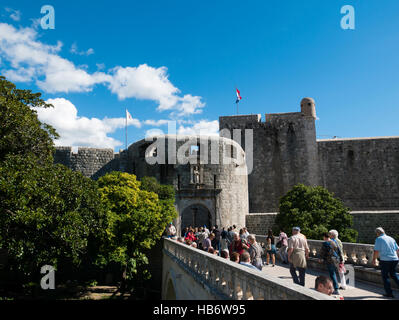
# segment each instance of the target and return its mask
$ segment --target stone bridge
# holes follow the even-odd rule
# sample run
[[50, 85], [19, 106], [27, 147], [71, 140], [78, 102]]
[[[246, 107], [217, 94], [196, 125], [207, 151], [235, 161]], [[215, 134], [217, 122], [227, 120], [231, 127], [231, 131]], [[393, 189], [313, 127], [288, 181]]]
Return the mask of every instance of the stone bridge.
[[193, 300], [302, 300], [324, 300], [332, 298], [313, 290], [294, 284], [289, 285], [284, 281], [261, 272], [257, 271], [203, 251], [178, 242], [174, 240], [164, 239], [163, 258], [162, 291], [162, 299]]
[[[314, 280], [316, 276], [323, 273], [323, 266], [316, 263], [322, 241], [308, 240], [310, 251], [310, 258], [308, 262], [308, 270], [306, 276], [307, 282], [305, 287], [300, 286], [293, 283], [286, 265], [278, 265], [274, 268], [264, 267], [262, 271], [254, 270], [179, 242], [164, 238], [163, 243], [162, 292], [162, 299], [193, 300], [325, 300], [336, 299], [314, 291]], [[381, 299], [383, 291], [380, 271], [371, 265], [373, 246], [363, 244], [343, 243], [345, 256], [347, 265], [353, 266], [357, 286], [341, 292], [347, 299]], [[265, 236], [256, 236], [258, 242], [265, 242]], [[396, 288], [394, 284], [391, 282], [392, 287]]]

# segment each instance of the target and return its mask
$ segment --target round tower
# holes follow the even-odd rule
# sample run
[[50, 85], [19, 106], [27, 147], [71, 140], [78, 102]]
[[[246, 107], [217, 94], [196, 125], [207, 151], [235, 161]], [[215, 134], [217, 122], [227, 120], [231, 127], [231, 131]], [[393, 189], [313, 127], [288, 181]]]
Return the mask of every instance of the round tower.
[[313, 98], [305, 97], [307, 98], [303, 98], [301, 102], [301, 113], [306, 116], [313, 117], [315, 120], [316, 118], [315, 102]]

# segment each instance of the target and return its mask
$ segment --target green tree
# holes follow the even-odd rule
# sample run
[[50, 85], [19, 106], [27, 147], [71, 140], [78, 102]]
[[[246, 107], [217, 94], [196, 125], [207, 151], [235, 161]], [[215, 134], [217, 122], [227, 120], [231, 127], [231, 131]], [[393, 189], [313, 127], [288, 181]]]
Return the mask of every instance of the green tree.
[[64, 278], [72, 279], [95, 259], [96, 251], [90, 252], [90, 248], [95, 248], [94, 243], [106, 226], [106, 214], [101, 203], [96, 182], [85, 177], [80, 173], [72, 171], [61, 165], [45, 164], [38, 166], [35, 157], [26, 157], [9, 155], [1, 162], [0, 169], [0, 248], [5, 249], [8, 255], [8, 272], [16, 277], [14, 281], [19, 284], [35, 281], [40, 277], [40, 267], [46, 264], [56, 267], [58, 280]]
[[353, 217], [349, 214], [349, 209], [344, 206], [341, 200], [334, 198], [333, 194], [326, 189], [320, 186], [312, 187], [299, 184], [291, 188], [293, 189], [280, 199], [279, 210], [276, 219], [276, 224], [284, 230], [290, 230], [295, 226], [300, 226], [302, 233], [306, 235], [308, 239], [322, 239], [322, 234], [332, 229], [336, 229], [339, 233], [339, 237], [342, 241], [351, 242], [356, 242], [358, 232], [350, 227], [353, 225]]
[[175, 191], [173, 185], [163, 185], [158, 182], [155, 177], [143, 177], [141, 180], [141, 189], [147, 191], [156, 193], [158, 195], [160, 204], [162, 208], [162, 220], [163, 218], [162, 224], [165, 224], [165, 227], [170, 222], [177, 216], [177, 213], [174, 205], [175, 201]]
[[105, 229], [107, 220], [99, 195], [96, 182], [61, 165], [53, 165], [53, 139], [59, 137], [53, 127], [39, 121], [33, 107], [52, 107], [41, 100], [41, 93], [33, 93], [29, 90], [20, 90], [12, 83], [0, 76], [0, 249], [5, 250], [8, 258], [6, 273], [8, 278], [12, 275], [16, 277], [14, 283], [19, 284], [35, 281], [40, 277], [40, 267], [47, 263], [57, 267], [57, 280], [62, 274], [77, 275], [75, 271], [85, 269], [96, 258], [98, 245], [96, 243]]
[[17, 89], [15, 85], [11, 82], [7, 81], [4, 77], [0, 76], [0, 161], [4, 160], [7, 154], [20, 155], [26, 156], [31, 155], [41, 161], [48, 161], [52, 162], [52, 157], [54, 150], [53, 143], [53, 139], [59, 137], [55, 129], [48, 125], [40, 122], [37, 117], [37, 112], [30, 107], [53, 107], [43, 101], [40, 93], [33, 93], [29, 90], [25, 90]]
[[108, 224], [106, 231], [106, 237], [101, 248], [103, 265], [114, 263], [119, 266], [119, 269], [122, 274], [123, 286], [127, 283], [134, 284], [141, 280], [148, 279], [150, 275], [146, 267], [148, 260], [146, 253], [156, 242], [161, 236], [168, 222], [172, 220], [176, 215], [176, 211], [171, 209], [165, 203], [171, 199], [165, 199], [161, 200], [157, 193], [140, 189], [141, 182], [137, 180], [135, 175], [119, 172], [113, 172], [101, 177], [98, 181], [101, 195], [103, 203], [107, 206]]

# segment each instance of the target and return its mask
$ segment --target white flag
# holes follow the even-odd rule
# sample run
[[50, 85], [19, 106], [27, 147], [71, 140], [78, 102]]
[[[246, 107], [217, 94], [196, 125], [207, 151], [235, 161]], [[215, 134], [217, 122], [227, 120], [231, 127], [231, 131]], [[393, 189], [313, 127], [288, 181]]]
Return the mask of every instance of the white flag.
[[133, 120], [132, 116], [131, 115], [126, 108], [126, 116], [127, 120]]

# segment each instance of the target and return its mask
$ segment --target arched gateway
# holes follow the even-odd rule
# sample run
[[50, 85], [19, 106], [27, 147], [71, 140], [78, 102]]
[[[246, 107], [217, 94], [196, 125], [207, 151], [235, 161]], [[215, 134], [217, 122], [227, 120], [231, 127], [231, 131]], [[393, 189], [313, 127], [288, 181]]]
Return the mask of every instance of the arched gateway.
[[127, 171], [135, 174], [139, 180], [145, 176], [155, 176], [160, 183], [174, 185], [176, 198], [175, 204], [178, 216], [173, 222], [179, 234], [187, 226], [197, 227], [205, 225], [209, 228], [215, 225], [226, 227], [232, 225], [245, 226], [245, 217], [248, 212], [248, 173], [245, 154], [240, 145], [233, 140], [223, 137], [196, 135], [191, 136], [171, 135], [152, 136], [150, 140], [145, 139], [132, 144], [129, 148], [129, 155], [127, 165]]
[[193, 204], [184, 209], [181, 215], [181, 231], [183, 232], [184, 228], [192, 226], [193, 227], [197, 227], [206, 225], [209, 229], [212, 223], [212, 217], [210, 211], [204, 206], [200, 204]]

